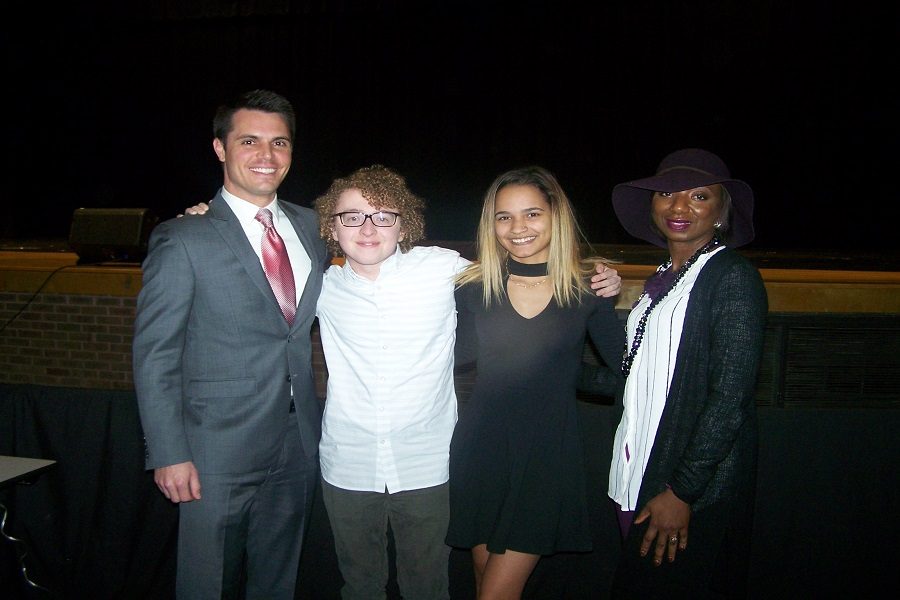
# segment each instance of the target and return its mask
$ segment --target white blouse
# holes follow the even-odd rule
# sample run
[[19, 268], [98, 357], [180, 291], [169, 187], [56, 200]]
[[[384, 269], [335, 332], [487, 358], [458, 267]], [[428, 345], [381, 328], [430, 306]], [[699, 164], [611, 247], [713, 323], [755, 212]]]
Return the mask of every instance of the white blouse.
[[[644, 334], [625, 384], [623, 415], [616, 431], [608, 483], [608, 495], [621, 506], [622, 510], [635, 510], [644, 472], [648, 462], [675, 369], [687, 305], [694, 282], [708, 260], [725, 246], [721, 246], [700, 256], [671, 291], [659, 303], [648, 316]], [[651, 300], [647, 294], [643, 294], [627, 318], [627, 348], [631, 348], [638, 323]]]

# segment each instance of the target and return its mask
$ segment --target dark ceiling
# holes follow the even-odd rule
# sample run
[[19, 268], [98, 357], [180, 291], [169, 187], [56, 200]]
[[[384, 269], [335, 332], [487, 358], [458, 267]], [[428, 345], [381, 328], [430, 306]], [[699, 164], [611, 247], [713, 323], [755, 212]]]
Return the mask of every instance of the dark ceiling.
[[428, 236], [436, 240], [472, 239], [482, 194], [494, 176], [511, 167], [537, 162], [554, 171], [578, 208], [583, 228], [592, 242], [634, 243], [615, 221], [608, 198], [615, 183], [651, 174], [662, 155], [681, 147], [702, 146], [719, 153], [756, 192], [757, 248], [892, 252], [895, 185], [887, 182], [898, 160], [898, 103], [890, 93], [897, 71], [897, 14], [890, 2], [868, 14], [827, 3], [713, 0], [686, 3], [600, 2], [568, 10], [562, 2], [446, 2], [430, 9], [427, 2], [172, 1], [166, 2], [82, 3], [55, 10], [37, 5], [3, 21], [8, 138], [8, 190], [4, 198], [1, 238], [65, 237], [76, 207], [149, 207], [165, 218], [212, 195], [222, 179], [211, 146], [210, 118], [218, 102], [234, 92], [265, 86], [289, 96], [299, 111], [299, 129], [294, 166], [281, 192], [285, 198], [308, 206], [333, 178], [370, 163], [382, 163], [399, 170], [428, 204]]

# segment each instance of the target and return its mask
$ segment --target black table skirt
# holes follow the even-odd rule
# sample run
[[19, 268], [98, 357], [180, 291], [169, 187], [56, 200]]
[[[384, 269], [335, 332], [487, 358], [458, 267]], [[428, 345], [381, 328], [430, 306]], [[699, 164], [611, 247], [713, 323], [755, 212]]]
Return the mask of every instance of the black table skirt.
[[[18, 484], [0, 490], [0, 499], [11, 511], [7, 531], [29, 544], [30, 554], [24, 558], [31, 578], [52, 592], [27, 589], [18, 570], [17, 546], [0, 538], [0, 597], [9, 598], [172, 599], [178, 510], [161, 495], [143, 466], [143, 443], [133, 391], [89, 390], [0, 384], [0, 454], [55, 459], [59, 464], [29, 485]], [[900, 411], [888, 409], [764, 409], [760, 410], [760, 457], [754, 531], [751, 542], [750, 590], [753, 598], [893, 595], [897, 585], [895, 541], [900, 533], [896, 512], [899, 498]], [[604, 491], [614, 425], [611, 407], [581, 401], [580, 410], [593, 521], [594, 552], [583, 554], [566, 554], [542, 559], [526, 590], [526, 598], [604, 599], [619, 551], [615, 520]], [[338, 599], [341, 581], [325, 511], [317, 495], [301, 565], [297, 598]], [[469, 553], [453, 551], [449, 566], [453, 599], [474, 598]], [[393, 583], [388, 597], [398, 597]]]

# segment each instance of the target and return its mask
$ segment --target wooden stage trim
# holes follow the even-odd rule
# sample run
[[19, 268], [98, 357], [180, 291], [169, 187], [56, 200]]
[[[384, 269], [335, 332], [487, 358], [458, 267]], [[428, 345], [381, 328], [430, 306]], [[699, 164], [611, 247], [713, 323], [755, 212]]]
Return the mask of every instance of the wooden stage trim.
[[[770, 313], [879, 313], [900, 314], [900, 272], [793, 269], [775, 269], [761, 268], [760, 272], [767, 289]], [[623, 278], [623, 288], [616, 309], [628, 310], [641, 294], [644, 281], [655, 272], [655, 266], [616, 264], [615, 267]]]
[[[796, 269], [776, 269], [762, 268], [760, 272], [765, 282], [769, 297], [770, 313], [875, 313], [900, 314], [900, 272]], [[0, 292], [32, 293], [63, 294], [136, 297], [141, 288], [141, 273], [139, 264], [77, 265], [77, 257], [74, 253], [0, 251]], [[643, 283], [656, 269], [650, 265], [615, 264], [623, 279], [623, 289], [616, 307], [621, 310], [628, 310], [641, 293]]]

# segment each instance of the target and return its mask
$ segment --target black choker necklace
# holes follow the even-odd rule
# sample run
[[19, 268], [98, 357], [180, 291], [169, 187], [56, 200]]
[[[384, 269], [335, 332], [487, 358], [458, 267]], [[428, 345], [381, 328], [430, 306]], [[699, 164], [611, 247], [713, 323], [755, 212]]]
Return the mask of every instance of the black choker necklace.
[[[704, 254], [710, 252], [721, 244], [718, 237], [714, 237], [686, 261], [676, 273], [671, 283], [665, 291], [653, 298], [643, 313], [635, 329], [635, 334], [630, 351], [623, 356], [622, 367], [622, 372], [626, 379], [629, 374], [636, 355], [642, 341], [648, 318], [653, 309], [670, 293], [698, 259]], [[672, 267], [671, 258], [657, 269], [657, 273], [661, 273]]]
[[547, 262], [532, 264], [520, 263], [508, 257], [507, 256], [506, 267], [508, 274], [526, 277], [532, 277], [547, 276]]

